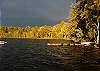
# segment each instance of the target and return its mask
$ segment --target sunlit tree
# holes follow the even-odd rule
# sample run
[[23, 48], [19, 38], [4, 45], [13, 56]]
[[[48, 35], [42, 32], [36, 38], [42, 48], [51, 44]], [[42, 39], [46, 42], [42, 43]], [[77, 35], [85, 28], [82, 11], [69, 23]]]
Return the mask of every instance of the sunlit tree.
[[[79, 27], [82, 31], [83, 35], [83, 39], [89, 39], [86, 41], [94, 41], [95, 37], [94, 36], [97, 30], [97, 29], [93, 27], [97, 25], [97, 18], [99, 14], [100, 16], [99, 12], [100, 12], [99, 8], [100, 9], [99, 5], [98, 0], [81, 0], [75, 4], [73, 4], [70, 17], [70, 21], [74, 23], [72, 24], [76, 24], [77, 25], [77, 29], [79, 29]], [[89, 33], [93, 34], [92, 35], [92, 37], [91, 37]]]

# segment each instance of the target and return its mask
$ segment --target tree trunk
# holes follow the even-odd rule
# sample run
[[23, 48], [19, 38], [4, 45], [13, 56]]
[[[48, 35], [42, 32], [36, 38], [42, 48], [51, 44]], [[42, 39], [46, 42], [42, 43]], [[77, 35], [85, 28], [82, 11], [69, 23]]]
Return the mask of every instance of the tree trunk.
[[98, 25], [97, 28], [97, 35], [98, 33], [97, 38], [97, 44], [99, 44], [99, 26], [100, 20], [97, 20]]

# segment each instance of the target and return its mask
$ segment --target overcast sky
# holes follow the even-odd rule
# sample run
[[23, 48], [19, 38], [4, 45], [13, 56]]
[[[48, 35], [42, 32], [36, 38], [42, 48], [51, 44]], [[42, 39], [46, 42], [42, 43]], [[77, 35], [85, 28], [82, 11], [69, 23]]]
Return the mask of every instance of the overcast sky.
[[0, 0], [1, 15], [2, 25], [18, 25], [16, 26], [23, 25], [31, 25], [29, 24], [34, 25], [50, 25], [54, 24], [59, 21], [62, 20], [66, 19], [68, 17], [70, 5], [74, 2], [76, 1], [74, 0]]

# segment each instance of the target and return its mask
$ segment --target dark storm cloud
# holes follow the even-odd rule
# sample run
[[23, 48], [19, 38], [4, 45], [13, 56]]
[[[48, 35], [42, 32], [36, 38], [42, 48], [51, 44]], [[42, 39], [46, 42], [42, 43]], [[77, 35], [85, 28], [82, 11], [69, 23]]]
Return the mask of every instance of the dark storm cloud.
[[[69, 8], [69, 7], [74, 0], [4, 0], [0, 0], [1, 8], [2, 12], [3, 20], [4, 23], [14, 23], [18, 24], [22, 23], [20, 24], [25, 23], [33, 23], [29, 21], [30, 19], [35, 18], [51, 18], [55, 20], [56, 21], [58, 21], [64, 19], [68, 16]], [[2, 1], [2, 4], [1, 2]]]
[[0, 0], [0, 6], [1, 6], [4, 0]]

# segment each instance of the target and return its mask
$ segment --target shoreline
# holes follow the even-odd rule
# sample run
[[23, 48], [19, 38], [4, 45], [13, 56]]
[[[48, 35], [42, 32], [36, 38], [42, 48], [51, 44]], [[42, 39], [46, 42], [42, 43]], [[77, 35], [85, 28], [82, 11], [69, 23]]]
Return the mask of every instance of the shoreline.
[[[89, 45], [88, 44], [82, 44], [82, 42], [78, 43], [75, 42], [74, 40], [71, 40], [71, 39], [69, 40], [69, 39], [61, 39], [61, 38], [0, 38], [0, 39], [26, 39], [27, 40], [30, 39], [30, 40], [66, 40], [66, 41], [72, 41], [73, 43], [67, 44], [67, 43], [47, 43], [48, 46], [82, 46], [83, 48], [86, 48], [89, 47]], [[100, 45], [96, 43], [94, 43], [92, 46], [93, 46], [94, 48], [99, 48]], [[91, 46], [91, 45], [90, 46]]]
[[49, 39], [52, 40], [73, 40], [71, 39], [60, 38], [0, 38], [1, 39], [38, 39], [49, 40]]

